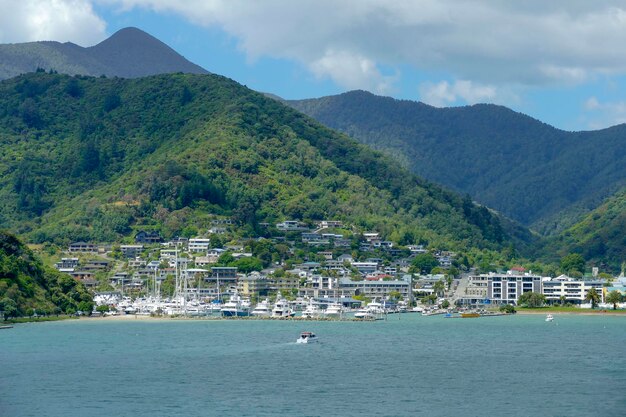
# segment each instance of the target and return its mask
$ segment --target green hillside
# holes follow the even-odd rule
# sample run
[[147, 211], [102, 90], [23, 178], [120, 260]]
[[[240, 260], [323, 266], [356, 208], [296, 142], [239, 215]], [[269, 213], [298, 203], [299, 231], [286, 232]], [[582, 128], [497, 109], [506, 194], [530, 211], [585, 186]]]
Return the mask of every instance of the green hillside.
[[290, 101], [286, 103], [328, 126], [346, 133], [360, 141], [393, 156], [418, 175], [470, 195], [476, 200], [544, 234], [556, 233], [574, 223], [626, 183], [626, 125], [590, 132], [564, 132], [504, 107], [484, 104], [464, 107], [437, 108], [421, 103], [376, 96], [361, 90], [339, 95], [308, 100]]
[[60, 273], [53, 269], [44, 267], [39, 259], [35, 257], [31, 251], [13, 235], [0, 230], [0, 311], [4, 311], [5, 316], [20, 316], [33, 313], [28, 310], [34, 310], [40, 314], [50, 314], [76, 311], [80, 309], [91, 312], [93, 304], [91, 295], [87, 292], [83, 285], [68, 275]]
[[533, 238], [523, 229], [502, 221], [485, 208], [416, 177], [385, 156], [323, 126], [292, 109], [225, 78], [214, 75], [163, 75], [130, 80], [82, 77], [36, 73], [0, 82], [0, 222], [33, 241], [65, 243], [76, 240], [116, 241], [130, 234], [134, 227], [151, 227], [169, 238], [189, 228], [205, 231], [213, 214], [231, 215], [244, 235], [257, 236], [263, 222], [272, 223], [286, 219], [315, 220], [327, 218], [339, 219], [365, 230], [376, 229], [386, 237], [405, 244], [421, 242], [452, 249], [475, 247], [500, 249], [513, 243], [521, 247]]
[[558, 236], [548, 241], [541, 251], [544, 255], [551, 254], [563, 256], [569, 253], [579, 253], [587, 260], [599, 264], [608, 262], [612, 269], [618, 271], [621, 264], [626, 258], [626, 188], [610, 198], [602, 205], [584, 217], [582, 221], [564, 231]]

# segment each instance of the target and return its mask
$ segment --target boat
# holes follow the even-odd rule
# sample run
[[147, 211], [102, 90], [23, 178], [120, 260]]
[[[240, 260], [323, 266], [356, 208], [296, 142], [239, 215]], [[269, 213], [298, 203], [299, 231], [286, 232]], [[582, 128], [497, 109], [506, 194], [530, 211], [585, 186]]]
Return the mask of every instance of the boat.
[[9, 329], [14, 327], [11, 325], [0, 325], [0, 329]]
[[341, 303], [335, 302], [330, 304], [329, 304], [326, 310], [325, 311], [325, 315], [326, 317], [335, 318], [340, 318], [342, 315], [343, 311], [343, 307]]
[[464, 318], [476, 318], [481, 316], [480, 313], [476, 312], [463, 312], [462, 314], [461, 312], [461, 317]]
[[252, 316], [263, 317], [268, 317], [271, 315], [272, 309], [271, 309], [269, 304], [269, 300], [266, 299], [258, 303], [254, 309], [251, 313]]
[[548, 314], [545, 319], [546, 322], [550, 322], [554, 320], [554, 318], [552, 314]]
[[296, 342], [296, 343], [301, 344], [306, 344], [310, 343], [317, 342], [318, 338], [317, 337], [314, 333], [310, 332], [302, 332]]
[[231, 297], [229, 301], [225, 303], [221, 309], [221, 314], [225, 317], [241, 317], [250, 315], [250, 311], [248, 307], [244, 304], [238, 294], [234, 293]]
[[276, 301], [271, 313], [271, 317], [276, 318], [288, 317], [292, 317], [296, 314], [290, 307], [288, 301], [283, 298], [278, 298]]
[[365, 307], [358, 310], [357, 311], [354, 316], [357, 319], [377, 319], [382, 318], [382, 316], [385, 312], [384, 307], [383, 309], [382, 304], [374, 301], [372, 301]]
[[310, 300], [306, 307], [302, 312], [302, 317], [311, 319], [315, 318], [319, 318], [322, 314], [322, 312], [318, 305], [316, 304], [311, 300]]

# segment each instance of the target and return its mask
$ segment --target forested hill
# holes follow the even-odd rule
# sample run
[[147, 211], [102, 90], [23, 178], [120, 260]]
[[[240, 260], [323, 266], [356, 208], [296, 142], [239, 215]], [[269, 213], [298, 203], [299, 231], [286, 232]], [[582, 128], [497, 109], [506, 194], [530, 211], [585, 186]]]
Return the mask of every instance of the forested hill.
[[483, 104], [465, 107], [437, 108], [421, 103], [377, 96], [363, 91], [353, 91], [341, 95], [305, 100], [286, 102], [291, 106], [313, 117], [325, 125], [346, 133], [360, 141], [394, 156], [414, 172], [428, 179], [469, 194], [476, 200], [528, 226], [547, 234], [561, 230], [574, 222], [626, 183], [626, 126], [622, 125], [600, 131], [584, 132], [565, 132], [501, 106]]
[[363, 230], [378, 230], [385, 237], [404, 244], [425, 243], [452, 250], [470, 247], [500, 248], [532, 239], [526, 230], [502, 222], [486, 208], [474, 204], [468, 199], [419, 179], [388, 158], [282, 104], [218, 75], [171, 74], [133, 79], [112, 79], [35, 73], [0, 82], [0, 223], [36, 242], [115, 241], [130, 234], [134, 227], [151, 226], [170, 238], [189, 226], [203, 232], [210, 226], [209, 214], [227, 214], [250, 236], [256, 235], [263, 223], [274, 223], [287, 219], [311, 220], [338, 219]]
[[87, 292], [82, 283], [77, 281], [67, 274], [60, 273], [54, 269], [44, 267], [41, 261], [21, 242], [15, 236], [0, 230], [0, 309], [6, 317], [28, 315], [32, 315], [33, 311], [39, 314], [71, 313], [80, 310], [91, 312], [93, 307], [92, 296]]
[[72, 43], [63, 43], [48, 41], [0, 45], [0, 79], [6, 79], [41, 68], [71, 75], [76, 74], [98, 76], [102, 75], [132, 78], [157, 74], [178, 72], [203, 74], [207, 71], [186, 59], [162, 42], [137, 28], [125, 28], [115, 33], [109, 38], [94, 46], [85, 48]]
[[610, 198], [599, 207], [584, 217], [584, 219], [555, 237], [550, 239], [538, 252], [543, 255], [552, 254], [556, 256], [563, 256], [569, 253], [581, 253], [585, 259], [599, 263], [608, 262], [614, 270], [619, 270], [620, 264], [626, 260], [626, 189], [623, 190]]

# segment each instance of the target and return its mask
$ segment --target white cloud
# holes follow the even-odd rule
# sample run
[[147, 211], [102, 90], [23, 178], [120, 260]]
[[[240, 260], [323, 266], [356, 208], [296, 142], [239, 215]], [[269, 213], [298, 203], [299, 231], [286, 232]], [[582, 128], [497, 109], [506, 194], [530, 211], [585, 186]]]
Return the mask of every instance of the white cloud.
[[[380, 0], [266, 0], [262, 1], [230, 0], [96, 0], [128, 9], [136, 7], [182, 15], [195, 24], [221, 28], [238, 40], [240, 48], [252, 59], [259, 56], [286, 58], [299, 62], [318, 75], [328, 76], [345, 87], [380, 85], [384, 88], [394, 80], [381, 76], [380, 68], [406, 64], [426, 71], [444, 71], [453, 77], [485, 84], [573, 84], [583, 82], [600, 74], [626, 73], [626, 54], [617, 53], [626, 43], [626, 4], [618, 0], [503, 1], [479, 0], [426, 0], [407, 2]], [[358, 71], [354, 78], [346, 76], [348, 66]]]
[[93, 10], [91, 2], [86, 0], [21, 0], [17, 1], [9, 0], [0, 0], [0, 43], [12, 43], [45, 40], [54, 40], [63, 42], [70, 41], [86, 46], [94, 44], [104, 39], [106, 24]]
[[586, 118], [588, 121], [587, 125], [591, 129], [598, 129], [613, 125], [626, 123], [626, 101], [602, 102], [595, 97], [591, 97], [584, 102], [584, 107], [587, 112]]
[[428, 104], [439, 107], [454, 104], [460, 101], [469, 104], [474, 104], [480, 102], [492, 102], [497, 101], [498, 95], [495, 87], [488, 85], [477, 85], [467, 80], [456, 80], [452, 85], [446, 81], [442, 81], [438, 83], [424, 83], [419, 87], [420, 95], [420, 100]]

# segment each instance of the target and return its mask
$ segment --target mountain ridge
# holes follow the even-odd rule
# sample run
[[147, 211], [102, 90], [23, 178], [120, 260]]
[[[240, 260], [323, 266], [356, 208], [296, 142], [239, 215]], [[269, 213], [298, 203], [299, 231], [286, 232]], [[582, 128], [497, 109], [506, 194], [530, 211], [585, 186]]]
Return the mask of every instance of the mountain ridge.
[[626, 134], [626, 124], [597, 131], [567, 132], [505, 107], [491, 104], [482, 104], [460, 107], [438, 108], [422, 103], [379, 96], [360, 90], [316, 99], [288, 100], [284, 102], [330, 127], [341, 131], [360, 141], [395, 157], [417, 174], [461, 192], [467, 192], [476, 200], [544, 233], [555, 233], [576, 222], [582, 215], [595, 207], [626, 183], [626, 173], [620, 167], [626, 165], [626, 153], [623, 138]]
[[189, 61], [166, 44], [138, 28], [131, 27], [121, 29], [100, 43], [86, 48], [70, 42], [43, 41], [0, 45], [0, 79], [6, 79], [41, 68], [71, 75], [110, 76], [133, 78], [164, 73], [172, 73], [176, 72], [205, 74], [209, 72]]

